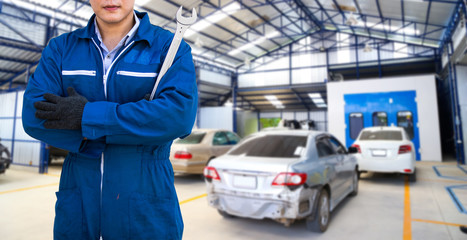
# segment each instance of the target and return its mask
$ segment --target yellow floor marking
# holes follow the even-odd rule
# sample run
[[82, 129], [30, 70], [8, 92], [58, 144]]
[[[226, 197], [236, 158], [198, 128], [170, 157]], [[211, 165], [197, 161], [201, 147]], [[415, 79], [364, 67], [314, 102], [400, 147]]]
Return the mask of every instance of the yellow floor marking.
[[404, 214], [403, 233], [403, 240], [411, 240], [412, 238], [411, 220], [410, 195], [410, 189], [409, 185], [408, 176], [406, 176], [405, 181], [405, 185], [404, 210]]
[[44, 173], [44, 175], [58, 177], [60, 177], [60, 174], [54, 174], [48, 173]]
[[198, 196], [179, 202], [180, 206], [181, 205], [188, 202], [198, 199], [202, 198], [207, 196], [207, 194], [203, 194]]
[[[34, 186], [32, 187], [22, 188], [10, 190], [0, 192], [0, 195], [10, 193], [18, 192], [35, 189], [47, 187], [59, 185], [59, 183], [51, 183], [53, 184], [49, 184]], [[198, 196], [179, 202], [180, 206], [181, 205], [188, 202], [208, 196], [206, 195], [208, 194], [203, 194]]]
[[0, 195], [10, 193], [19, 192], [29, 190], [41, 188], [53, 186], [59, 185], [59, 183], [53, 183], [51, 184], [40, 185], [36, 186], [23, 188], [16, 189], [5, 191], [0, 192]]
[[428, 220], [418, 219], [412, 219], [412, 221], [428, 223], [438, 224], [442, 225], [446, 225], [458, 227], [463, 226], [463, 224], [448, 223], [439, 221]]

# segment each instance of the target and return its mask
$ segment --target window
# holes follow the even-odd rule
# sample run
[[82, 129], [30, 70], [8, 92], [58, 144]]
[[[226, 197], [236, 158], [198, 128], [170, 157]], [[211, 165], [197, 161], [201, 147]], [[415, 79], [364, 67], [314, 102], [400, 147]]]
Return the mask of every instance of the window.
[[205, 132], [192, 132], [190, 135], [183, 139], [180, 139], [176, 140], [176, 143], [183, 144], [197, 144], [201, 143], [201, 142], [204, 138], [206, 134]]
[[346, 154], [346, 149], [336, 138], [332, 137], [328, 139], [330, 140], [328, 141], [332, 144], [330, 145], [335, 149], [333, 150], [339, 154]]
[[350, 113], [349, 116], [349, 124], [350, 138], [354, 139], [358, 139], [357, 138], [361, 130], [363, 129], [364, 125], [363, 118], [363, 114], [361, 113]]
[[322, 137], [318, 139], [317, 138], [316, 146], [319, 158], [330, 156], [335, 154], [335, 152], [328, 140], [327, 137]]
[[226, 133], [228, 139], [228, 143], [231, 145], [237, 144], [240, 140], [240, 139], [235, 133], [231, 132], [225, 132], [225, 135]]
[[225, 132], [216, 132], [213, 139], [213, 145], [228, 145], [228, 140], [225, 134], [223, 133]]
[[263, 157], [291, 158], [298, 158], [304, 150], [306, 148], [307, 138], [306, 136], [299, 136], [277, 135], [265, 135], [257, 137], [253, 137], [245, 141], [237, 147], [230, 152], [229, 155], [240, 155], [245, 154], [246, 156]]
[[404, 128], [409, 137], [409, 139], [413, 139], [414, 137], [414, 127], [413, 116], [411, 111], [402, 111], [397, 113], [397, 125]]
[[371, 140], [397, 140], [401, 141], [402, 139], [402, 132], [397, 130], [380, 130], [376, 131], [368, 130], [364, 130], [361, 135], [359, 139], [360, 141]]
[[348, 34], [342, 33], [338, 33], [337, 32], [336, 37], [338, 43], [337, 54], [337, 62], [340, 63], [347, 63], [351, 62], [351, 55], [352, 53], [349, 47], [350, 43], [350, 38], [352, 37]]
[[373, 126], [388, 126], [388, 117], [386, 112], [374, 112], [372, 115], [373, 122]]

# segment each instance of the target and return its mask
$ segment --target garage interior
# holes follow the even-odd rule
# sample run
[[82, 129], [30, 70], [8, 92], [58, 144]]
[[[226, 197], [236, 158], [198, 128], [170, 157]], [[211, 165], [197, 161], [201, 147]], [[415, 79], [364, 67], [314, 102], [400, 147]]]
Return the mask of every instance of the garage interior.
[[[244, 218], [224, 218], [206, 203], [206, 184], [199, 174], [175, 174], [175, 184], [185, 225], [183, 239], [392, 239], [467, 239], [458, 227], [467, 225], [467, 168], [465, 161], [467, 127], [467, 61], [466, 2], [453, 0], [321, 0], [259, 1], [135, 0], [135, 10], [148, 13], [152, 23], [173, 32], [176, 28], [175, 16], [179, 7], [183, 6], [184, 15], [190, 15], [192, 7], [198, 11], [198, 21], [186, 32], [184, 39], [191, 47], [196, 70], [199, 97], [197, 118], [194, 128], [210, 128], [231, 130], [243, 138], [286, 119], [313, 123], [313, 130], [332, 133], [348, 148], [353, 142], [351, 118], [357, 111], [365, 127], [370, 126], [375, 113], [383, 109], [388, 116], [388, 125], [399, 125], [395, 117], [404, 106], [416, 116], [417, 181], [409, 183], [403, 175], [368, 173], [362, 174], [358, 195], [347, 199], [332, 213], [329, 230], [321, 234], [308, 231], [303, 220], [286, 227], [271, 220], [256, 220]], [[88, 0], [0, 0], [0, 143], [9, 149], [13, 164], [0, 177], [0, 230], [2, 239], [53, 239], [54, 210], [63, 156], [51, 154], [50, 146], [27, 135], [23, 130], [21, 117], [22, 99], [29, 78], [35, 71], [43, 50], [50, 39], [85, 26], [93, 13]]]

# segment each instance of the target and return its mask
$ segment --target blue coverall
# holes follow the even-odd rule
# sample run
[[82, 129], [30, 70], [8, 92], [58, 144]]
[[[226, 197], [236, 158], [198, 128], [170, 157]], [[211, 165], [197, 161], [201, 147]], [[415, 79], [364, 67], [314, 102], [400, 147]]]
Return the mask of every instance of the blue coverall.
[[[86, 27], [52, 39], [43, 52], [39, 65], [30, 79], [24, 95], [22, 118], [25, 131], [33, 137], [54, 146], [71, 151], [64, 161], [57, 198], [54, 234], [55, 239], [105, 239], [182, 239], [183, 223], [173, 180], [173, 170], [168, 157], [172, 140], [188, 135], [191, 131], [197, 110], [197, 90], [194, 65], [189, 45], [182, 41], [172, 66], [161, 80], [154, 101], [142, 100], [152, 89], [173, 37], [171, 32], [150, 24], [148, 14], [136, 12], [140, 22], [139, 29], [131, 42], [118, 52], [106, 76], [104, 72], [99, 41], [94, 30], [94, 14]], [[35, 117], [34, 101], [44, 101], [43, 94], [48, 93], [65, 96], [67, 87], [72, 87], [89, 101], [85, 106], [82, 118], [82, 130], [67, 130], [45, 129], [43, 125], [44, 121]]]

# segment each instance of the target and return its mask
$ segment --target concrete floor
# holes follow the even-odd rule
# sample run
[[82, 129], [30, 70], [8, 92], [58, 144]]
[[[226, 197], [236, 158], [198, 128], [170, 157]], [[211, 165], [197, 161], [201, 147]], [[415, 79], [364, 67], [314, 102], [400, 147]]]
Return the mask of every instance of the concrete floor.
[[[467, 225], [467, 166], [458, 167], [454, 162], [443, 163], [419, 162], [417, 166], [417, 183], [406, 184], [404, 176], [381, 174], [362, 174], [358, 196], [348, 198], [333, 212], [328, 230], [323, 235], [307, 231], [304, 220], [296, 222], [288, 228], [271, 220], [257, 220], [237, 218], [226, 219], [220, 216], [216, 210], [207, 205], [204, 183], [198, 175], [177, 175], [175, 181], [185, 225], [184, 240], [213, 239], [231, 240], [246, 239], [266, 239], [270, 240], [281, 239], [392, 239], [454, 240], [467, 239], [467, 235], [460, 232], [459, 227], [462, 223]], [[46, 175], [40, 175], [28, 168], [13, 166], [0, 176], [0, 239], [4, 240], [45, 239], [52, 239], [55, 197], [58, 186], [61, 162], [54, 162]]]

